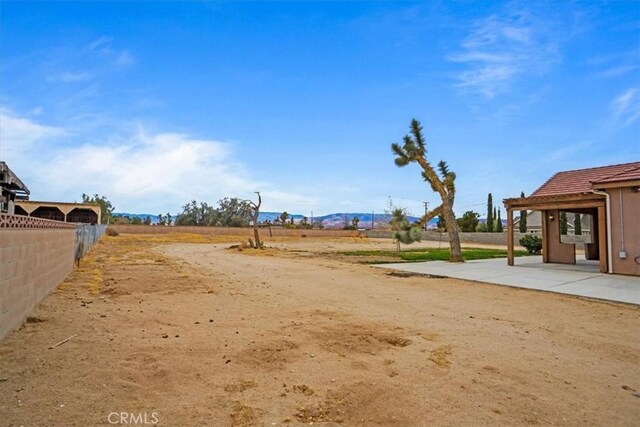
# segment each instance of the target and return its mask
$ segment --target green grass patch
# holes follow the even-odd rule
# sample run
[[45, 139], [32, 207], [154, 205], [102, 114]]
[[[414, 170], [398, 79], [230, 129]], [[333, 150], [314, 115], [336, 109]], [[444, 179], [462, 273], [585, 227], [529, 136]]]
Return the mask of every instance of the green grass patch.
[[[423, 248], [418, 249], [405, 249], [400, 251], [388, 250], [361, 250], [340, 252], [341, 255], [349, 256], [368, 257], [379, 257], [396, 258], [400, 261], [414, 262], [425, 261], [449, 260], [449, 249]], [[507, 251], [500, 249], [472, 248], [463, 248], [462, 253], [465, 260], [473, 260], [497, 258], [503, 258], [507, 257]], [[513, 255], [517, 257], [529, 255], [526, 250], [516, 250]], [[367, 260], [366, 263], [371, 263]]]

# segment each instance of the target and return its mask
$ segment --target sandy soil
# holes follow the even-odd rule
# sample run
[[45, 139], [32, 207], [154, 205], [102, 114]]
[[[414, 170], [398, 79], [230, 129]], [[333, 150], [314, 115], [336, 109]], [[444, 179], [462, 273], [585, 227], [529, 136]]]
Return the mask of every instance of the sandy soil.
[[[25, 325], [0, 344], [0, 425], [108, 425], [121, 413], [146, 414], [148, 424], [158, 419], [158, 425], [244, 426], [317, 424], [355, 426], [491, 425], [637, 425], [640, 418], [640, 313], [638, 307], [592, 301], [565, 296], [448, 279], [390, 276], [387, 271], [316, 254], [342, 248], [369, 248], [382, 243], [363, 240], [282, 240], [271, 244], [279, 248], [262, 251], [226, 249], [233, 239], [222, 242], [205, 236], [120, 236], [103, 239], [85, 262], [33, 314]], [[72, 335], [71, 341], [49, 348]]]

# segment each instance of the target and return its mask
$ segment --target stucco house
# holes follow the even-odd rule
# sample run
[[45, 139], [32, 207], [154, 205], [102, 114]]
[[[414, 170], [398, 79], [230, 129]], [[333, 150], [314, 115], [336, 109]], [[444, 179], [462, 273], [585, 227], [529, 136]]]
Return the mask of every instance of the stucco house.
[[30, 192], [26, 186], [15, 174], [4, 161], [0, 161], [0, 213], [25, 216], [74, 223], [79, 223], [100, 224], [101, 220], [101, 210], [99, 205], [94, 203], [80, 203], [33, 201], [29, 200]]
[[[504, 204], [507, 210], [507, 221], [508, 265], [514, 265], [513, 249], [514, 245], [514, 211], [540, 211], [543, 249], [543, 262], [576, 264], [576, 244], [585, 243], [585, 255], [587, 259], [599, 261], [600, 271], [619, 274], [640, 275], [640, 162], [628, 163], [577, 170], [558, 172], [550, 178], [528, 197], [505, 199]], [[559, 220], [562, 211], [569, 213], [577, 213], [589, 217], [591, 228], [590, 233], [582, 241], [561, 236]]]
[[16, 201], [28, 199], [30, 192], [26, 185], [20, 180], [4, 161], [0, 161], [0, 213], [14, 214]]

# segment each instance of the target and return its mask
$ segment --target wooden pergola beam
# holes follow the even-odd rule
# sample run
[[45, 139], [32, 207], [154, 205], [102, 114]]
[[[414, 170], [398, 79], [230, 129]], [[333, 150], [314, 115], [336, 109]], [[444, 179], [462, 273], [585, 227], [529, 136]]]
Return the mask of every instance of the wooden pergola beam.
[[507, 209], [520, 210], [530, 210], [534, 211], [551, 210], [558, 209], [556, 210], [578, 209], [593, 208], [597, 208], [600, 206], [604, 206], [605, 200], [593, 200], [575, 201], [566, 201], [562, 202], [558, 201], [540, 202], [534, 204], [529, 202], [529, 203], [520, 204], [516, 203], [505, 204]]

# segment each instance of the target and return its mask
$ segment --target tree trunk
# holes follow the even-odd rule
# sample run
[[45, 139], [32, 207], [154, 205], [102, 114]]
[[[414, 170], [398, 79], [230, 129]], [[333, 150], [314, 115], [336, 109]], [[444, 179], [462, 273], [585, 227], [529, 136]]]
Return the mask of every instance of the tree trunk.
[[464, 259], [462, 255], [459, 233], [459, 227], [455, 219], [455, 216], [449, 201], [443, 199], [443, 214], [449, 236], [450, 250], [450, 262], [464, 262]]
[[257, 249], [261, 249], [262, 247], [262, 243], [260, 239], [259, 233], [259, 229], [257, 219], [257, 215], [253, 220], [253, 225], [255, 244], [255, 248]]

